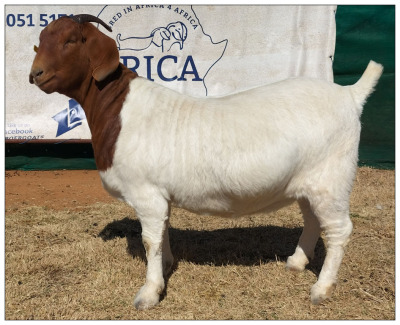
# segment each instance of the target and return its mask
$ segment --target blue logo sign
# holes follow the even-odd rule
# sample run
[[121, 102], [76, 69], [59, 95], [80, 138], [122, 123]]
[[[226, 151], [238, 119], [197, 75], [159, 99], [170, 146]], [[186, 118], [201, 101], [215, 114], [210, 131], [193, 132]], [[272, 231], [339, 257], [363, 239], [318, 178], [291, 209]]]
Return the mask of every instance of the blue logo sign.
[[69, 107], [63, 110], [54, 116], [52, 118], [58, 123], [58, 127], [56, 137], [58, 137], [63, 134], [69, 131], [82, 124], [82, 120], [86, 119], [85, 113], [80, 105], [74, 100], [70, 98], [69, 103]]

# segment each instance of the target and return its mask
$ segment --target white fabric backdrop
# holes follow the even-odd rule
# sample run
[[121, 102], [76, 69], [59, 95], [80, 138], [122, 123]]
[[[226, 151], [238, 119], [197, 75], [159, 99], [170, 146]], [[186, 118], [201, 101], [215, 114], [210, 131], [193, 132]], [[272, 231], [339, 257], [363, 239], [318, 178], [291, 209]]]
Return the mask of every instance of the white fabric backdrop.
[[38, 44], [39, 35], [44, 26], [62, 14], [66, 15], [88, 13], [99, 17], [113, 28], [111, 34], [100, 26], [100, 30], [116, 40], [120, 50], [121, 61], [141, 75], [183, 93], [199, 97], [225, 95], [295, 76], [307, 76], [333, 81], [332, 64], [336, 37], [335, 14], [336, 6], [224, 6], [156, 5], [62, 6], [16, 6], [6, 5], [5, 10], [6, 20], [5, 24], [6, 72], [5, 95], [6, 113], [5, 140], [29, 141], [42, 140], [90, 139], [90, 133], [82, 110], [75, 102], [60, 94], [47, 95], [29, 83], [28, 76], [34, 56], [33, 46]]

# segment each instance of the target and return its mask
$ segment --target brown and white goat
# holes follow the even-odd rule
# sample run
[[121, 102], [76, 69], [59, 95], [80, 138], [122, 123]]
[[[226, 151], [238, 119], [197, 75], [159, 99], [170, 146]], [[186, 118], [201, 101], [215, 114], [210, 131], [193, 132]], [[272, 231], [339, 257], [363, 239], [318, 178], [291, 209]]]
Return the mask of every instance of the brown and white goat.
[[349, 198], [357, 166], [362, 107], [382, 73], [382, 66], [371, 61], [362, 77], [355, 85], [343, 87], [330, 82], [301, 78], [290, 79], [222, 98], [194, 98], [177, 93], [138, 76], [120, 63], [115, 41], [102, 33], [88, 21], [100, 22], [96, 17], [81, 15], [73, 17], [63, 17], [49, 24], [40, 34], [40, 43], [31, 69], [30, 80], [46, 93], [58, 92], [76, 99], [84, 109], [91, 132], [96, 164], [104, 186], [112, 195], [125, 201], [134, 208], [142, 226], [142, 236], [148, 262], [146, 281], [135, 297], [134, 304], [139, 309], [149, 308], [159, 303], [160, 295], [165, 288], [165, 275], [170, 271], [173, 261], [168, 235], [168, 224], [171, 204], [202, 214], [234, 216], [274, 210], [298, 200], [304, 219], [304, 228], [295, 252], [287, 261], [287, 269], [302, 271], [313, 255], [321, 230], [326, 234], [327, 254], [318, 280], [311, 289], [312, 303], [319, 303], [330, 296], [337, 281], [337, 275], [352, 228], [349, 212]]

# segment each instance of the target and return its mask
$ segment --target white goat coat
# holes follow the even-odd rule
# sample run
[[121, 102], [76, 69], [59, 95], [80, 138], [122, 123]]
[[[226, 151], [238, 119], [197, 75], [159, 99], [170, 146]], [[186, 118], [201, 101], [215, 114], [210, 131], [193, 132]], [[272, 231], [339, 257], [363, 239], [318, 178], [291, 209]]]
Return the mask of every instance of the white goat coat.
[[[360, 129], [359, 114], [349, 87], [343, 87], [319, 80], [301, 79], [290, 79], [270, 85], [222, 98], [198, 99], [182, 95], [142, 78], [136, 78], [131, 81], [130, 90], [121, 112], [122, 129], [118, 138], [112, 168], [100, 173], [106, 189], [135, 207], [135, 198], [157, 194], [176, 205], [198, 213], [215, 214], [233, 216], [275, 209], [287, 204], [311, 191], [314, 184], [321, 177], [341, 178], [341, 174], [353, 173], [357, 163], [357, 153]], [[348, 194], [351, 188], [351, 179], [339, 189]], [[328, 186], [332, 183], [324, 179]]]

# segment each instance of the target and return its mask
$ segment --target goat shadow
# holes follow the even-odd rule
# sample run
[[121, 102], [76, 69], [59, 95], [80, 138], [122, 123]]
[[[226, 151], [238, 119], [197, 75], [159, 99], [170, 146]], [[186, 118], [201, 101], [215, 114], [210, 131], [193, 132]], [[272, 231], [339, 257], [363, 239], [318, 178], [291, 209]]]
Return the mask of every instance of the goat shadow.
[[[253, 266], [276, 261], [286, 261], [287, 257], [293, 255], [303, 228], [289, 228], [274, 226], [260, 226], [258, 227], [234, 228], [211, 230], [213, 231], [169, 228], [169, 233], [171, 248], [175, 261], [174, 270], [182, 259], [183, 260], [201, 265], [223, 266], [232, 264], [236, 265]], [[139, 221], [126, 217], [121, 220], [115, 220], [107, 225], [98, 235], [106, 242], [118, 237], [127, 239], [127, 252], [133, 257], [138, 257], [145, 261], [146, 257], [141, 237], [141, 226]], [[323, 242], [320, 237], [316, 246], [314, 258], [306, 268], [318, 276], [320, 272], [326, 254], [326, 250]]]

